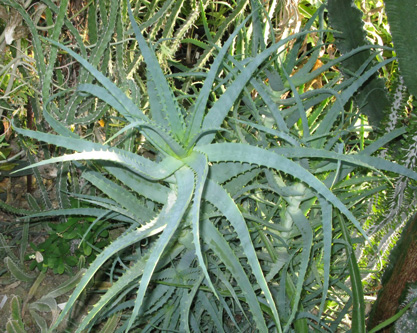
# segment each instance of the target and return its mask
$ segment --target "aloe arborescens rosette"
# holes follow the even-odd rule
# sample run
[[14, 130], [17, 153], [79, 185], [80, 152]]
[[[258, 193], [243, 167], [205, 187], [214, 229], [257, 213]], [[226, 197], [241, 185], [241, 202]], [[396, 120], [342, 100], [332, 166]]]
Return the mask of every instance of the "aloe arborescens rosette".
[[[295, 124], [281, 115], [274, 101], [274, 92], [260, 80], [263, 68], [289, 40], [304, 36], [303, 32], [273, 44], [251, 59], [239, 62], [228, 55], [228, 51], [239, 31], [234, 32], [219, 51], [191, 108], [186, 112], [177, 100], [154, 55], [141, 33], [129, 8], [131, 23], [146, 66], [150, 109], [148, 115], [141, 110], [114, 84], [93, 66], [70, 49], [52, 40], [51, 44], [67, 52], [91, 73], [98, 84], [85, 83], [78, 86], [78, 94], [95, 96], [119, 112], [129, 124], [107, 142], [133, 128], [138, 129], [158, 154], [155, 161], [122, 149], [81, 139], [44, 110], [44, 117], [59, 135], [55, 135], [15, 128], [20, 134], [77, 152], [43, 161], [36, 165], [68, 161], [94, 161], [95, 170], [82, 164], [83, 177], [95, 185], [106, 197], [79, 195], [80, 199], [96, 204], [98, 208], [78, 208], [37, 214], [41, 216], [66, 213], [106, 216], [131, 225], [128, 229], [101, 252], [90, 266], [68, 301], [55, 326], [59, 324], [98, 270], [111, 258], [131, 246], [148, 239], [148, 248], [120, 272], [113, 269], [114, 282], [79, 325], [78, 332], [117, 312], [133, 308], [122, 328], [126, 331], [133, 327], [150, 330], [157, 326], [184, 331], [197, 327], [201, 316], [207, 313], [217, 330], [221, 332], [226, 324], [241, 330], [253, 324], [261, 333], [274, 326], [280, 332], [294, 325], [299, 332], [309, 330], [309, 325], [317, 324], [325, 307], [329, 286], [333, 282], [330, 259], [334, 248], [333, 220], [336, 215], [346, 241], [336, 240], [349, 249], [349, 235], [343, 224], [348, 220], [366, 237], [359, 222], [343, 201], [330, 189], [336, 180], [342, 180], [358, 166], [376, 170], [387, 170], [417, 179], [417, 174], [401, 166], [369, 155], [400, 132], [393, 133], [354, 155], [345, 155], [336, 141], [326, 139], [342, 111], [342, 107], [355, 92], [384, 62], [351, 79], [341, 89], [341, 93], [326, 87], [321, 91], [298, 95], [296, 88], [331, 67], [331, 63], [313, 73], [299, 73], [290, 78], [284, 70], [275, 77], [286, 77], [280, 88], [294, 94], [291, 120], [299, 112], [302, 130], [289, 129]], [[243, 92], [249, 85], [258, 92], [265, 117], [255, 117], [249, 121], [228, 117], [229, 111], [239, 109]], [[314, 134], [310, 132], [305, 110], [335, 94], [335, 105], [330, 105]], [[348, 263], [354, 284], [353, 302], [360, 305], [361, 295], [355, 292], [359, 282], [356, 263], [351, 256]], [[234, 66], [222, 84], [226, 89], [217, 100], [210, 100], [219, 83], [218, 72]], [[232, 313], [234, 306], [241, 311], [245, 324], [240, 323]], [[136, 299], [125, 299], [128, 292], [137, 289]], [[312, 270], [311, 266], [321, 265], [321, 274]], [[160, 309], [164, 309], [163, 316], [154, 315]], [[271, 145], [273, 140], [280, 140], [281, 144]], [[359, 326], [363, 318], [357, 314]], [[256, 133], [265, 140], [257, 140]], [[318, 304], [319, 312], [313, 310]], [[224, 137], [217, 135], [224, 131]]]

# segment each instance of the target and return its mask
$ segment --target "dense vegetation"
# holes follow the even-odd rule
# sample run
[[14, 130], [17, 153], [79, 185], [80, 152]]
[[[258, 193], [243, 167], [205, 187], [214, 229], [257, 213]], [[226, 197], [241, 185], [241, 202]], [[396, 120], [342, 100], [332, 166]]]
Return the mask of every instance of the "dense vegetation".
[[[417, 8], [411, 0], [399, 6], [396, 1], [273, 1], [244, 0], [229, 2], [169, 0], [153, 1], [86, 0], [34, 1], [0, 0], [2, 66], [0, 111], [5, 129], [0, 141], [2, 177], [26, 179], [27, 191], [25, 202], [13, 203], [8, 193], [0, 207], [12, 219], [0, 225], [1, 284], [7, 286], [18, 280], [30, 289], [25, 300], [11, 293], [4, 299], [9, 317], [3, 328], [9, 332], [86, 330], [160, 332], [255, 332], [366, 331], [370, 300], [374, 300], [388, 255], [406, 222], [415, 214], [417, 137], [413, 95], [417, 95], [413, 57]], [[415, 285], [411, 285], [410, 294], [392, 302], [395, 317], [369, 320], [368, 329], [374, 332], [402, 317], [395, 329], [414, 327]], [[41, 284], [50, 276], [65, 276], [62, 284], [42, 292]], [[400, 253], [412, 249], [404, 239]]]

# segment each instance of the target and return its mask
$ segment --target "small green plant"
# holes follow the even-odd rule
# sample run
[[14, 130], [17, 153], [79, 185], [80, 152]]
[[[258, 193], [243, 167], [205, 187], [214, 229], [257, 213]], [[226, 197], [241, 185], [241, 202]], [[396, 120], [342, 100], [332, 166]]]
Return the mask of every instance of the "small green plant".
[[4, 148], [9, 146], [7, 142], [4, 142], [4, 141], [6, 134], [2, 134], [1, 136], [0, 134], [0, 158], [4, 160], [8, 157], [6, 156], [11, 152], [4, 149]]
[[11, 317], [7, 322], [6, 325], [6, 332], [9, 333], [15, 333], [13, 332], [23, 333], [27, 331], [27, 330], [24, 323], [22, 319], [22, 303], [21, 299], [17, 296], [13, 296], [10, 303]]
[[70, 267], [75, 267], [79, 261], [81, 256], [85, 256], [85, 262], [89, 264], [93, 261], [101, 249], [102, 249], [110, 243], [108, 228], [108, 222], [102, 221], [95, 223], [96, 219], [92, 217], [77, 217], [69, 217], [65, 223], [48, 223], [50, 228], [47, 239], [43, 242], [37, 245], [32, 243], [30, 244], [35, 253], [27, 256], [26, 259], [31, 259], [30, 268], [32, 270], [36, 267], [40, 270], [51, 268], [55, 274], [61, 274], [69, 270]]

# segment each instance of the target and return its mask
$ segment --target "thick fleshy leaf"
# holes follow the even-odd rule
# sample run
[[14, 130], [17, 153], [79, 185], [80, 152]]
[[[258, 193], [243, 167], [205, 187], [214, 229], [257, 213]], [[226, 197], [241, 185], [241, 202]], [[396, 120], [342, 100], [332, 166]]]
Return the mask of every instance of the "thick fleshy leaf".
[[265, 166], [291, 175], [303, 181], [324, 197], [328, 201], [332, 203], [336, 207], [349, 219], [362, 234], [367, 238], [366, 234], [359, 222], [347, 208], [322, 182], [309, 172], [298, 164], [284, 157], [273, 152], [258, 147], [235, 143], [219, 143], [198, 147], [198, 150], [206, 154], [211, 162], [224, 162], [228, 161], [255, 164]]
[[58, 319], [52, 327], [54, 330], [63, 319], [73, 306], [77, 299], [98, 270], [109, 258], [119, 251], [148, 237], [159, 233], [163, 231], [166, 225], [161, 220], [154, 220], [146, 225], [132, 230], [129, 230], [120, 236], [101, 252], [90, 266], [72, 294], [67, 302]]
[[248, 262], [257, 281], [265, 296], [267, 302], [273, 314], [276, 324], [280, 331], [281, 331], [279, 314], [271, 293], [259, 263], [249, 231], [245, 221], [241, 213], [233, 200], [225, 190], [219, 185], [209, 179], [208, 179], [204, 194], [204, 198], [216, 207], [227, 219], [231, 224], [237, 233], [241, 243], [241, 246], [248, 260]]
[[184, 134], [184, 122], [181, 110], [169, 85], [165, 77], [154, 53], [150, 49], [141, 33], [131, 10], [130, 3], [128, 1], [128, 14], [140, 49], [146, 63], [148, 76], [148, 88], [155, 91], [150, 92], [150, 100], [152, 116], [155, 122], [159, 122], [171, 130], [171, 133], [180, 139]]
[[200, 210], [203, 192], [208, 172], [208, 164], [207, 157], [203, 154], [194, 151], [191, 155], [184, 159], [184, 162], [192, 169], [195, 174], [195, 192], [192, 204], [189, 211], [187, 218], [191, 220], [193, 236], [193, 240], [199, 264], [210, 287], [215, 294], [217, 294], [217, 292], [211, 281], [206, 264], [205, 263], [201, 249], [200, 236]]
[[307, 157], [311, 158], [326, 159], [345, 162], [355, 165], [360, 166], [374, 170], [384, 170], [393, 172], [417, 180], [417, 173], [399, 164], [394, 163], [381, 158], [369, 156], [362, 154], [352, 154], [348, 155], [322, 149], [295, 147], [297, 148], [274, 148], [273, 151], [280, 155], [290, 158], [302, 158]]
[[206, 110], [209, 96], [212, 91], [212, 87], [214, 83], [217, 78], [217, 73], [223, 62], [228, 50], [236, 36], [249, 19], [250, 14], [234, 31], [229, 37], [215, 58], [213, 64], [212, 64], [202, 87], [195, 103], [195, 109], [193, 110], [192, 119], [190, 122], [189, 127], [188, 140], [194, 137], [200, 131]]
[[136, 221], [141, 221], [141, 225], [151, 220], [154, 216], [154, 212], [144, 205], [140, 203], [137, 197], [136, 197], [123, 187], [106, 178], [100, 173], [92, 171], [86, 171], [81, 176], [87, 180], [99, 189], [109, 197], [113, 199], [119, 206], [124, 207], [128, 211], [134, 216]]
[[319, 201], [322, 208], [323, 240], [323, 266], [324, 274], [323, 281], [323, 290], [322, 299], [320, 305], [319, 314], [319, 318], [322, 315], [324, 308], [329, 287], [330, 273], [331, 258], [332, 238], [332, 232], [333, 228], [332, 223], [332, 206], [325, 200], [319, 195]]
[[308, 267], [309, 263], [311, 250], [313, 243], [313, 232], [310, 223], [299, 208], [298, 206], [292, 206], [290, 205], [287, 210], [291, 217], [294, 223], [299, 230], [301, 234], [302, 238], [302, 252], [300, 258], [300, 267], [298, 271], [297, 278], [297, 282], [296, 287], [295, 296], [292, 301], [293, 302], [293, 306], [290, 318], [284, 330], [288, 331], [289, 327], [296, 315], [297, 311], [299, 307], [299, 303], [303, 289], [304, 282]]
[[209, 220], [204, 220], [202, 223], [202, 237], [214, 252], [225, 264], [236, 280], [239, 287], [246, 299], [246, 301], [253, 315], [257, 327], [260, 332], [266, 332], [267, 330], [265, 322], [258, 300], [251, 284], [236, 255], [230, 247], [228, 243], [216, 228], [212, 224]]
[[163, 212], [162, 216], [157, 220], [162, 220], [166, 226], [163, 232], [156, 242], [145, 266], [135, 302], [135, 305], [128, 323], [127, 331], [129, 330], [136, 318], [142, 305], [145, 294], [154, 271], [163, 253], [181, 222], [194, 194], [194, 174], [189, 168], [183, 167], [175, 174], [177, 182], [177, 191], [176, 195], [172, 193], [168, 197], [167, 208]]
[[177, 159], [169, 156], [163, 159], [160, 163], [156, 163], [139, 155], [120, 149], [103, 145], [80, 139], [60, 136], [22, 129], [15, 127], [15, 130], [19, 133], [43, 141], [72, 150], [79, 151], [80, 153], [73, 154], [52, 158], [48, 160], [37, 163], [25, 168], [21, 169], [22, 170], [29, 168], [58, 162], [82, 160], [98, 160], [115, 162], [124, 166], [142, 176], [151, 180], [158, 180], [167, 178], [175, 172], [183, 163]]
[[[304, 35], [310, 32], [302, 32], [286, 38], [275, 44], [258, 55], [254, 58], [236, 78], [233, 82], [216, 102], [209, 110], [204, 119], [203, 126], [203, 130], [208, 128], [219, 127], [227, 115], [227, 114], [235, 102], [237, 96], [239, 96], [246, 85], [252, 77], [254, 73], [265, 60], [282, 46], [291, 40]], [[209, 134], [199, 139], [198, 145], [209, 144], [213, 139], [216, 134]]]

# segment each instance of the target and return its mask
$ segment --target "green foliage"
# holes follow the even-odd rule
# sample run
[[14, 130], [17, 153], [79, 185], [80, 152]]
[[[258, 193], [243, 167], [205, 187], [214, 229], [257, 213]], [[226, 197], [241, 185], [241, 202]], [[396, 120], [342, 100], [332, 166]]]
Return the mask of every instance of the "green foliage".
[[417, 26], [417, 24], [413, 18], [417, 15], [417, 9], [414, 2], [409, 0], [402, 2], [400, 6], [396, 0], [384, 0], [385, 8], [396, 53], [398, 58], [401, 74], [411, 94], [417, 97], [417, 88], [415, 80], [415, 70], [412, 64], [413, 64], [414, 55], [417, 51], [417, 46], [411, 41], [415, 39], [415, 33]]
[[[13, 107], [22, 107], [27, 101], [29, 96], [33, 95], [33, 80], [25, 80], [19, 68], [25, 66], [30, 66], [31, 59], [28, 55], [28, 50], [29, 46], [27, 42], [24, 38], [27, 34], [27, 30], [18, 11], [0, 4], [0, 20], [3, 32], [0, 38], [0, 46], [2, 66], [0, 73], [0, 88], [2, 91], [2, 99], [0, 103], [0, 117], [6, 111], [14, 111]], [[11, 46], [12, 42], [16, 45]]]
[[[4, 148], [9, 146], [5, 141], [4, 143], [5, 135], [6, 134], [2, 134], [1, 136], [0, 134], [0, 158], [4, 160], [5, 160], [7, 156], [10, 152], [10, 151]], [[0, 168], [0, 170], [4, 170], [4, 168]]]
[[50, 230], [48, 232], [48, 237], [44, 242], [37, 245], [31, 243], [31, 247], [36, 253], [26, 257], [27, 259], [32, 258], [30, 266], [32, 270], [36, 267], [40, 270], [51, 268], [55, 274], [61, 274], [72, 267], [76, 266], [82, 256], [86, 259], [85, 263], [91, 263], [102, 248], [108, 245], [110, 241], [108, 232], [109, 222], [99, 221], [92, 217], [73, 217], [69, 217], [65, 223], [49, 223]]
[[407, 287], [405, 295], [403, 295], [403, 301], [402, 308], [403, 308], [401, 312], [406, 312], [395, 322], [394, 327], [395, 332], [400, 332], [413, 331], [417, 329], [417, 305], [416, 307], [417, 296], [416, 283], [410, 283]]
[[34, 276], [27, 273], [24, 268], [21, 264], [14, 261], [9, 257], [4, 258], [4, 262], [7, 268], [13, 277], [21, 281], [26, 282], [32, 282], [35, 278]]
[[[266, 46], [269, 35], [263, 35], [260, 21], [244, 21], [219, 50], [200, 88], [193, 90], [182, 105], [166, 79], [151, 48], [145, 40], [129, 8], [130, 19], [147, 71], [146, 83], [150, 107], [146, 113], [91, 63], [65, 46], [50, 39], [49, 43], [72, 55], [92, 76], [79, 86], [73, 100], [95, 97], [106, 103], [123, 116], [128, 125], [109, 139], [114, 145], [94, 143], [81, 138], [66, 127], [44, 107], [43, 115], [58, 135], [15, 128], [20, 134], [77, 152], [37, 163], [37, 167], [54, 162], [76, 161], [83, 172], [82, 177], [96, 186], [104, 196], [72, 194], [100, 208], [65, 209], [66, 213], [102, 216], [108, 214], [117, 221], [127, 223], [128, 229], [100, 253], [84, 275], [66, 305], [54, 327], [64, 318], [98, 270], [116, 254], [122, 261], [114, 260], [110, 274], [114, 282], [79, 326], [78, 332], [122, 310], [131, 309], [122, 329], [138, 328], [145, 332], [158, 327], [181, 331], [211, 325], [221, 331], [229, 326], [243, 330], [253, 325], [262, 332], [273, 326], [279, 331], [295, 327], [300, 331], [326, 326], [337, 327], [350, 306], [348, 300], [351, 296], [355, 304], [353, 315], [354, 331], [363, 327], [364, 310], [360, 279], [353, 279], [353, 294], [344, 288], [347, 299], [336, 319], [322, 316], [332, 298], [329, 285], [337, 289], [349, 275], [340, 268], [346, 265], [352, 268], [351, 277], [358, 276], [354, 256], [350, 255], [346, 263], [345, 248], [350, 242], [352, 224], [367, 238], [353, 212], [359, 216], [362, 200], [377, 190], [366, 185], [373, 180], [361, 168], [365, 167], [374, 172], [386, 170], [417, 179], [416, 173], [401, 166], [370, 155], [395, 136], [391, 134], [367, 146], [355, 126], [358, 116], [356, 111], [344, 112], [343, 107], [365, 82], [389, 61], [358, 71], [356, 76], [343, 81], [331, 80], [321, 89], [304, 92], [305, 84], [342, 60], [338, 59], [318, 69], [312, 69], [319, 56], [318, 47], [308, 57], [299, 51], [308, 30]], [[149, 159], [118, 147], [115, 139], [136, 129], [144, 135], [155, 158]], [[247, 23], [254, 27], [247, 36], [253, 58], [236, 57], [228, 51]], [[238, 309], [245, 320], [238, 324], [231, 309]], [[33, 215], [37, 217], [63, 213], [62, 209]], [[322, 21], [322, 8], [312, 18], [306, 29], [317, 19]], [[337, 210], [347, 218], [343, 223], [335, 219]], [[293, 49], [283, 53], [285, 45], [295, 39]], [[360, 48], [344, 54], [344, 59], [354, 56]], [[290, 77], [296, 66], [305, 60], [306, 64]], [[133, 301], [124, 298], [135, 290], [137, 295]], [[135, 250], [132, 255], [123, 255], [132, 245]], [[144, 249], [139, 248], [140, 242], [147, 242]], [[266, 74], [272, 85], [265, 85]], [[227, 322], [220, 313], [227, 313]], [[317, 305], [320, 313], [313, 314]], [[282, 99], [286, 92], [291, 97]], [[330, 96], [337, 97], [332, 104]], [[253, 9], [254, 18], [259, 10]]]
[[[370, 272], [364, 280], [368, 283], [379, 281], [384, 271], [388, 274], [391, 269], [388, 257], [401, 234], [406, 222], [416, 213], [416, 198], [414, 189], [417, 184], [411, 179], [389, 174], [390, 185], [382, 192], [377, 194], [370, 202], [369, 210], [371, 214], [367, 219], [365, 226], [371, 236], [371, 243], [361, 248], [359, 258], [364, 266], [368, 267]], [[389, 156], [390, 159], [399, 161], [410, 169], [415, 169], [417, 160], [416, 147], [417, 143], [415, 133], [417, 126], [414, 103], [410, 103], [410, 96], [402, 78], [396, 70], [391, 78], [390, 97], [392, 103], [391, 108], [387, 110], [382, 125], [387, 133], [392, 133], [399, 130], [406, 123], [407, 127], [403, 134], [385, 149], [380, 151], [380, 157]]]
[[[42, 297], [34, 301], [33, 298], [38, 291], [44, 281], [45, 276], [45, 272], [41, 272], [31, 286], [29, 291], [25, 297], [22, 305], [22, 299], [14, 294], [10, 302], [11, 315], [4, 327], [6, 332], [28, 332], [27, 326], [32, 326], [35, 322], [38, 327], [39, 332], [43, 333], [48, 331], [55, 321], [59, 312], [59, 309], [57, 301], [58, 298], [72, 290], [80, 280], [81, 276], [86, 272], [81, 268], [77, 274], [69, 278], [60, 285], [51, 291], [42, 295]], [[45, 319], [47, 316], [50, 321], [50, 326]], [[30, 317], [24, 316], [25, 312], [30, 314]], [[116, 320], [112, 317], [113, 322]], [[109, 320], [109, 324], [113, 323]], [[32, 321], [29, 318], [31, 317]]]
[[[85, 269], [81, 268], [74, 276], [70, 277], [56, 288], [49, 292], [44, 294], [41, 298], [28, 304], [27, 308], [33, 319], [36, 323], [42, 332], [46, 332], [50, 330], [54, 323], [56, 319], [59, 312], [59, 307], [57, 301], [63, 295], [67, 293], [73, 289], [79, 282], [82, 276], [85, 272]], [[35, 293], [35, 292], [39, 287], [43, 280], [45, 272], [41, 272], [38, 277], [37, 281], [33, 285], [29, 293], [28, 298], [29, 300]], [[45, 319], [44, 320], [45, 314], [50, 314], [51, 321], [49, 327]], [[41, 312], [43, 316], [40, 315]]]
[[22, 306], [21, 301], [21, 299], [17, 296], [13, 296], [13, 297], [10, 304], [11, 310], [11, 317], [6, 324], [6, 332], [8, 333], [23, 332], [21, 333], [26, 332], [26, 329], [21, 316], [22, 311], [21, 306]]
[[[43, 261], [32, 261], [33, 268], [44, 264], [60, 274], [80, 256], [89, 256], [91, 263], [85, 274], [77, 275], [80, 281], [52, 329], [56, 330], [98, 273], [105, 272], [111, 285], [77, 328], [80, 332], [106, 320], [110, 330], [120, 324], [118, 331], [138, 330], [148, 332], [156, 330], [197, 331], [294, 330], [298, 332], [347, 330], [342, 320], [348, 313], [352, 319], [352, 331], [363, 331], [365, 317], [361, 279], [354, 249], [367, 238], [362, 222], [367, 213], [367, 199], [389, 187], [393, 173], [417, 180], [417, 174], [410, 166], [391, 162], [393, 156], [374, 157], [376, 152], [406, 132], [399, 124], [379, 138], [368, 132], [366, 120], [350, 102], [354, 96], [360, 109], [365, 104], [378, 112], [369, 114], [379, 118], [379, 109], [374, 103], [388, 104], [382, 83], [375, 83], [378, 71], [391, 64], [392, 59], [373, 62], [373, 47], [364, 42], [359, 11], [348, 11], [354, 18], [353, 30], [359, 33], [338, 59], [320, 55], [331, 33], [325, 29], [324, 6], [314, 8], [302, 1], [302, 11], [308, 19], [300, 32], [296, 27], [300, 19], [297, 9], [289, 3], [278, 5], [277, 1], [237, 1], [235, 6], [207, 1], [137, 1], [131, 10], [129, 2], [97, 0], [87, 4], [79, 21], [67, 17], [69, 1], [55, 2], [44, 0], [46, 40], [40, 36], [28, 10], [11, 0], [0, 0], [20, 13], [32, 35], [32, 42], [41, 88], [38, 95], [30, 100], [35, 112], [37, 131], [25, 129], [15, 120], [15, 130], [21, 135], [50, 145], [39, 145], [46, 159], [31, 166], [36, 167], [57, 162], [56, 194], [59, 208], [54, 209], [38, 170], [33, 168], [41, 193], [40, 200], [30, 199], [32, 211], [16, 211], [33, 219], [61, 216], [60, 223], [49, 224], [49, 238], [34, 249], [43, 254]], [[102, 231], [112, 226], [122, 228], [123, 233], [109, 244]], [[57, 314], [55, 297], [37, 305], [37, 311], [47, 308], [53, 315]], [[71, 243], [82, 238], [81, 247], [71, 256]], [[342, 32], [346, 32], [346, 22], [331, 14]], [[74, 24], [85, 21], [86, 39]], [[42, 331], [48, 327], [36, 313], [34, 317]], [[78, 207], [71, 204], [72, 196], [84, 204]], [[67, 71], [78, 79], [66, 81]], [[378, 99], [369, 92], [383, 94]], [[35, 155], [29, 154], [29, 160], [34, 163]], [[281, 25], [286, 21], [294, 30]]]
[[36, 277], [34, 274], [28, 273], [24, 264], [24, 257], [27, 247], [28, 243], [29, 229], [29, 224], [26, 220], [22, 225], [21, 232], [21, 238], [13, 240], [19, 245], [19, 256], [18, 258], [11, 249], [9, 244], [3, 234], [4, 233], [0, 233], [0, 258], [4, 261], [6, 269], [10, 274], [13, 279], [17, 279], [24, 282], [30, 282], [34, 281]]
[[[363, 28], [363, 24], [362, 19], [363, 13], [355, 6], [354, 1], [338, 0], [329, 0], [328, 4], [329, 20], [333, 29], [341, 32], [334, 34], [335, 40], [335, 44], [342, 54], [348, 52], [361, 46], [369, 44], [366, 40], [366, 34]], [[359, 89], [359, 93], [355, 96], [355, 100], [361, 111], [368, 116], [371, 125], [379, 126], [383, 115], [383, 111], [389, 107], [389, 101], [385, 89], [384, 81], [375, 74]], [[343, 62], [341, 69], [347, 77], [354, 75], [361, 67], [365, 65], [375, 57], [370, 48], [361, 52]]]

